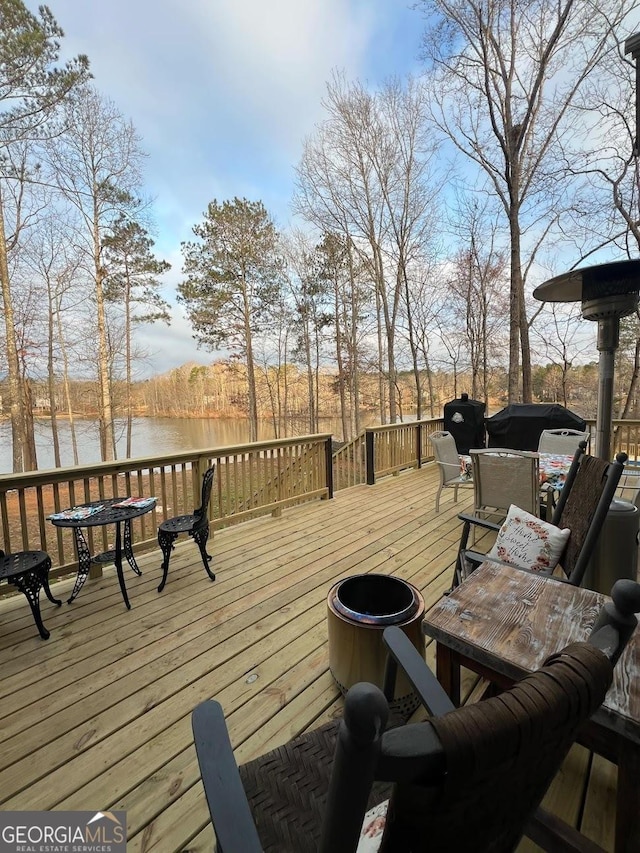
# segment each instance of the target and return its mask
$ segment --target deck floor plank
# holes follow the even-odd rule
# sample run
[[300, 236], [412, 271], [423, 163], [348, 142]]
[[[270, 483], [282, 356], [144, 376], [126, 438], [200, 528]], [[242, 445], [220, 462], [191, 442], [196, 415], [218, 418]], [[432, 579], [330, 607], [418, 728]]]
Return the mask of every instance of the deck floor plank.
[[[0, 601], [0, 659], [2, 663], [0, 732], [5, 746], [0, 756], [0, 804], [3, 809], [126, 809], [130, 851], [210, 851], [213, 839], [192, 740], [190, 714], [198, 701], [214, 696], [223, 704], [238, 761], [246, 761], [308, 729], [340, 715], [343, 702], [327, 668], [326, 597], [331, 585], [346, 576], [368, 572], [395, 574], [419, 587], [429, 608], [449, 587], [460, 529], [457, 513], [469, 508], [473, 493], [461, 490], [457, 505], [445, 491], [439, 515], [433, 510], [438, 474], [434, 466], [384, 479], [373, 487], [359, 486], [338, 492], [332, 500], [315, 501], [284, 510], [279, 517], [265, 516], [215, 532], [208, 542], [217, 579], [212, 584], [205, 574], [197, 547], [190, 540], [177, 542], [164, 592], [158, 595], [160, 552], [156, 550], [136, 556], [143, 573], [139, 578], [124, 567], [133, 610], [125, 610], [113, 569], [87, 583], [75, 603], [57, 608], [43, 600], [43, 618], [52, 635], [46, 644], [39, 639], [22, 595]], [[610, 767], [571, 761], [547, 794], [554, 809], [577, 820], [577, 801], [586, 796], [585, 827], [613, 797]], [[480, 692], [477, 676], [463, 671], [463, 694], [473, 701]], [[55, 584], [57, 596], [68, 598], [73, 578]], [[427, 660], [433, 663], [434, 643], [426, 648]]]

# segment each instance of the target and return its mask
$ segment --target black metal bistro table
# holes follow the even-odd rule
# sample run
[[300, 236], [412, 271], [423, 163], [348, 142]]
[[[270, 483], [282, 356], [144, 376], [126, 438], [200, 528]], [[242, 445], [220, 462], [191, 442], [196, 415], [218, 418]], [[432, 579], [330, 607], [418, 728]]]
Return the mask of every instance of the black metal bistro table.
[[[132, 569], [137, 575], [141, 575], [132, 550], [131, 520], [152, 510], [155, 506], [155, 498], [149, 499], [139, 498], [140, 501], [149, 501], [142, 505], [116, 506], [128, 499], [124, 498], [112, 498], [82, 504], [64, 512], [69, 514], [96, 507], [102, 508], [84, 517], [61, 517], [63, 513], [49, 518], [56, 527], [73, 528], [78, 559], [78, 571], [72, 594], [68, 600], [69, 604], [77, 597], [87, 578], [92, 562], [114, 562], [123, 598], [127, 609], [131, 608], [127, 593], [123, 572], [122, 557], [123, 553]], [[82, 530], [83, 527], [93, 527], [102, 526], [115, 523], [116, 529], [115, 548], [92, 557]], [[124, 537], [122, 528], [124, 522]]]

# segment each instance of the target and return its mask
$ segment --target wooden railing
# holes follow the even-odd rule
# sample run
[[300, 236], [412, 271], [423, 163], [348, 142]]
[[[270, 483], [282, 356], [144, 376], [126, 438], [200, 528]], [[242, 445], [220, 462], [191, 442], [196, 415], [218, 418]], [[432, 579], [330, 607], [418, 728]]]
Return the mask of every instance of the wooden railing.
[[421, 467], [422, 463], [433, 459], [433, 452], [428, 437], [434, 432], [443, 429], [443, 418], [372, 427], [366, 429], [358, 436], [333, 454], [334, 486], [336, 490], [367, 483], [371, 485], [375, 483], [376, 477], [395, 474], [404, 469]]
[[[443, 418], [433, 419], [367, 428], [358, 436], [333, 454], [333, 477], [335, 491], [360, 484], [374, 484], [377, 477], [395, 474], [404, 469], [421, 467], [424, 462], [434, 459], [429, 437], [432, 433], [444, 428]], [[640, 461], [640, 420], [613, 420], [613, 454], [623, 450], [628, 454], [630, 461]], [[587, 426], [591, 434], [591, 449], [595, 442], [595, 420], [586, 420]]]
[[[14, 475], [0, 475], [0, 516], [3, 548], [7, 551], [42, 549], [51, 554], [55, 576], [73, 570], [76, 566], [71, 531], [53, 527], [46, 517], [53, 512], [87, 501], [124, 495], [154, 495], [158, 498], [154, 511], [133, 521], [134, 549], [156, 547], [157, 525], [166, 518], [190, 512], [198, 505], [202, 472], [213, 463], [217, 465], [209, 516], [212, 530], [268, 512], [278, 515], [283, 507], [307, 500], [332, 498], [334, 491], [362, 484], [373, 485], [378, 477], [394, 475], [405, 469], [418, 468], [434, 458], [429, 436], [444, 427], [442, 418], [366, 428], [363, 433], [332, 454], [332, 437], [328, 434], [190, 451], [181, 453]], [[640, 421], [614, 420], [613, 427], [614, 452], [625, 451], [633, 462], [640, 460]], [[108, 550], [112, 528], [89, 528], [89, 546], [93, 552]], [[595, 421], [588, 421], [593, 443], [595, 439]]]
[[[215, 529], [268, 512], [278, 514], [283, 507], [312, 499], [329, 499], [333, 493], [330, 434], [322, 434], [219, 448], [199, 449], [182, 453], [116, 461], [55, 470], [0, 475], [0, 514], [3, 547], [6, 552], [39, 549], [47, 551], [52, 559], [54, 577], [77, 568], [71, 531], [53, 527], [47, 516], [62, 509], [89, 501], [118, 496], [154, 495], [157, 499], [155, 510], [132, 521], [134, 549], [156, 546], [157, 527], [166, 518], [192, 512], [199, 504], [202, 473], [213, 463], [217, 467], [209, 513], [211, 528]], [[89, 528], [89, 546], [92, 552], [109, 550], [108, 539], [114, 535], [113, 526]]]
[[[614, 419], [612, 422], [612, 456], [621, 451], [627, 453], [631, 462], [638, 462], [640, 459], [640, 420]], [[587, 427], [590, 433], [590, 442], [591, 452], [593, 452], [595, 445], [596, 420], [586, 419]]]

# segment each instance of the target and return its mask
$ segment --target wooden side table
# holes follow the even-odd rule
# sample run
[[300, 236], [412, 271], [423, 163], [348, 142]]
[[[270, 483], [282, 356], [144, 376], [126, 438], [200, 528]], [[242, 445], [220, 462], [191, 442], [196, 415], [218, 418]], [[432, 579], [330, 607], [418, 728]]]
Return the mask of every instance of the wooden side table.
[[[606, 597], [598, 593], [559, 582], [553, 579], [486, 561], [449, 595], [442, 598], [425, 616], [423, 627], [424, 633], [436, 640], [437, 677], [456, 705], [460, 703], [460, 666], [470, 669], [504, 688], [541, 666], [547, 656], [572, 642], [586, 639]], [[614, 681], [603, 704], [590, 721], [584, 736], [589, 747], [618, 766], [615, 853], [636, 853], [640, 848], [640, 679], [640, 630], [636, 631], [615, 668]]]

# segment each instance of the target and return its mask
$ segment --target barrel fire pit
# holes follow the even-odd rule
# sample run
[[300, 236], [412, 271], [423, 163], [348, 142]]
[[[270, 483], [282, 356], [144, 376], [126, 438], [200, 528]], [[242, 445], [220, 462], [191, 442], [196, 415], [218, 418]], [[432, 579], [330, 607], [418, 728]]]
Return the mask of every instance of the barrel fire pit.
[[[408, 582], [395, 577], [377, 574], [363, 574], [347, 578], [334, 585], [329, 592], [327, 600], [328, 618], [329, 664], [332, 676], [343, 694], [354, 684], [363, 680], [383, 687], [386, 652], [382, 639], [383, 630], [390, 625], [398, 626], [403, 630], [420, 654], [424, 656], [424, 641], [420, 625], [424, 615], [424, 600], [420, 592]], [[390, 706], [393, 712], [407, 717], [419, 706], [419, 701], [403, 673], [399, 669], [394, 699]]]

